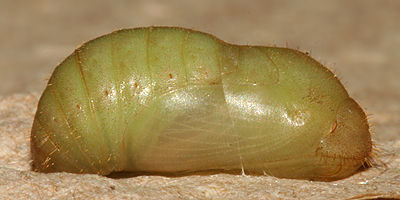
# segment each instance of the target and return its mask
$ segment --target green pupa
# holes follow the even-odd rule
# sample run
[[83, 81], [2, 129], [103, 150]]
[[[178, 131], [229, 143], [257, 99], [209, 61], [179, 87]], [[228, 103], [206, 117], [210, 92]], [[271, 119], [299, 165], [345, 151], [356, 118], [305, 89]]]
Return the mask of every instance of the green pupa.
[[85, 43], [56, 67], [40, 99], [32, 130], [31, 139], [32, 164], [33, 170], [43, 172], [54, 172], [91, 173], [105, 175], [115, 172], [134, 172], [179, 174], [214, 171], [253, 174], [269, 174], [277, 177], [329, 181], [351, 176], [369, 159], [372, 146], [368, 123], [365, 114], [358, 104], [350, 97], [335, 75], [322, 65], [304, 53], [286, 48], [228, 44], [209, 34], [182, 28], [164, 27], [149, 27], [120, 30]]

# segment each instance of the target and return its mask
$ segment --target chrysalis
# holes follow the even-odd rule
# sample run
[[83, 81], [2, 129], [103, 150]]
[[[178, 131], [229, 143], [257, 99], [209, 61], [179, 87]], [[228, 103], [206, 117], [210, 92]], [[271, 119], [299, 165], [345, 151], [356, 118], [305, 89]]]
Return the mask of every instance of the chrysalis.
[[352, 175], [369, 159], [372, 146], [368, 123], [364, 112], [348, 94], [341, 83], [329, 70], [307, 55], [293, 49], [229, 44], [208, 34], [183, 28], [151, 27], [120, 30], [85, 43], [64, 60], [54, 71], [40, 99], [31, 134], [31, 147], [34, 171], [55, 172], [92, 173], [107, 175], [113, 172], [136, 172], [177, 174], [203, 171], [242, 172], [249, 174], [269, 174], [277, 177], [318, 180], [336, 180]]

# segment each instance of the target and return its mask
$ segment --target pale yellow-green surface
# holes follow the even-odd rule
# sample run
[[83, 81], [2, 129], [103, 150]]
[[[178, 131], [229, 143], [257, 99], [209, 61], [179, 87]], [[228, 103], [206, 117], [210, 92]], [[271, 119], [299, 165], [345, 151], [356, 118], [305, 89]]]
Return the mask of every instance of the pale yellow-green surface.
[[[31, 140], [33, 167], [37, 172], [58, 172], [91, 173], [107, 175], [113, 172], [186, 173], [204, 171], [233, 171], [251, 174], [267, 174], [279, 177], [315, 180], [337, 180], [353, 174], [366, 162], [370, 162], [371, 153], [371, 139], [365, 114], [355, 101], [350, 98], [340, 82], [329, 70], [307, 55], [293, 49], [256, 46], [238, 46], [226, 43], [210, 35], [197, 31], [173, 27], [150, 27], [121, 30], [88, 42], [78, 49], [56, 68], [39, 102], [38, 110], [33, 124]], [[134, 94], [121, 95], [130, 92]]]
[[[400, 44], [400, 26], [395, 19], [400, 18], [399, 13], [400, 6], [398, 2], [389, 0], [369, 1], [254, 1], [250, 4], [246, 1], [123, 1], [62, 1], [41, 0], [37, 1], [2, 1], [0, 8], [0, 41], [0, 92], [3, 96], [0, 105], [0, 196], [5, 199], [65, 199], [74, 197], [78, 199], [108, 199], [112, 198], [149, 199], [187, 199], [191, 198], [204, 199], [344, 199], [352, 198], [365, 199], [380, 197], [399, 197], [400, 187], [399, 183], [400, 149], [399, 136], [400, 122], [400, 87], [398, 79], [400, 56], [397, 48]], [[335, 72], [343, 83], [350, 95], [365, 109], [372, 126], [373, 137], [376, 145], [381, 149], [379, 158], [387, 167], [380, 165], [342, 180], [331, 182], [321, 182], [281, 179], [268, 176], [248, 176], [219, 174], [211, 176], [189, 176], [173, 178], [158, 176], [143, 176], [124, 179], [112, 179], [95, 175], [79, 175], [64, 173], [45, 174], [30, 172], [29, 137], [34, 114], [40, 93], [44, 88], [54, 67], [83, 42], [95, 37], [120, 28], [149, 26], [150, 25], [167, 25], [182, 26], [211, 33], [231, 43], [241, 44], [268, 45], [288, 46], [310, 52], [312, 56]]]

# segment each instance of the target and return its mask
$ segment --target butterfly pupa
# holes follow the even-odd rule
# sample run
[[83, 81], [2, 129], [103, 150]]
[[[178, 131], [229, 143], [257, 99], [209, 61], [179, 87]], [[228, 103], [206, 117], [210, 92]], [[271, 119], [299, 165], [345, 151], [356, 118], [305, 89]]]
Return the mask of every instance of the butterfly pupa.
[[150, 27], [120, 30], [87, 42], [77, 49], [56, 67], [40, 99], [31, 134], [32, 167], [34, 171], [53, 172], [91, 173], [105, 175], [115, 172], [137, 172], [174, 174], [213, 171], [253, 174], [269, 174], [277, 177], [329, 181], [351, 176], [369, 159], [372, 146], [368, 123], [365, 114], [358, 104], [350, 97], [343, 86], [331, 71], [304, 53], [292, 49], [260, 46], [235, 45], [224, 42], [209, 34], [182, 28], [162, 27]]

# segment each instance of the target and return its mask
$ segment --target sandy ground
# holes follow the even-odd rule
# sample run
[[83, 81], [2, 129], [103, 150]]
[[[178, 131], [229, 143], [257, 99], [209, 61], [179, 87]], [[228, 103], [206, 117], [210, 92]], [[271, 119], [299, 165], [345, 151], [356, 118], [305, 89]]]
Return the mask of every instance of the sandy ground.
[[[400, 74], [400, 25], [397, 21], [400, 17], [400, 2], [387, 0], [365, 1], [250, 1], [196, 1], [192, 0], [150, 1], [53, 1], [49, 0], [23, 1], [0, 0], [0, 199], [85, 199], [89, 198], [104, 199], [249, 199], [347, 199], [400, 198], [400, 82], [398, 78]], [[131, 178], [115, 179], [93, 175], [80, 175], [64, 173], [45, 174], [30, 172], [29, 135], [38, 99], [54, 67], [84, 41], [120, 28], [148, 26], [151, 25], [181, 26], [211, 33], [222, 39], [232, 43], [243, 44], [288, 46], [311, 52], [312, 56], [326, 65], [338, 75], [350, 94], [368, 113], [376, 146], [381, 149], [376, 166], [346, 179], [333, 182], [318, 182], [282, 179], [266, 176], [247, 176], [220, 174], [208, 176], [186, 176], [182, 177], [142, 176]]]

